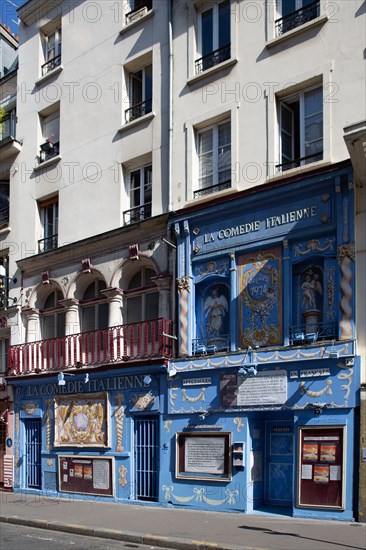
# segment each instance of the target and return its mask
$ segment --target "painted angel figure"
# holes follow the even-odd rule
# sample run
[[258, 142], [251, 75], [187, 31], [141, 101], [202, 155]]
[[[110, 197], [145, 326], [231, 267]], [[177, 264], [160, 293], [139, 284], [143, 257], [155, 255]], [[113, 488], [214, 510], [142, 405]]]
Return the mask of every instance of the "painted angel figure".
[[210, 334], [214, 336], [218, 336], [221, 332], [226, 314], [229, 309], [227, 300], [224, 295], [220, 295], [218, 287], [214, 287], [212, 291], [212, 295], [207, 298], [204, 303], [204, 311], [208, 316], [207, 329]]

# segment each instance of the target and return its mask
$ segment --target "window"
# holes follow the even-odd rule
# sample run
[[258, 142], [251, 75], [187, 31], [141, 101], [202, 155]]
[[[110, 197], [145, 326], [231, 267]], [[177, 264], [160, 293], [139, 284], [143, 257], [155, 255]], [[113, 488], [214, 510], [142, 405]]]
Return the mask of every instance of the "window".
[[100, 280], [96, 280], [89, 284], [84, 292], [82, 300], [81, 323], [82, 332], [85, 332], [108, 328], [108, 314], [109, 308], [107, 300], [105, 296], [101, 295], [101, 292], [107, 288], [104, 282]]
[[42, 312], [42, 340], [63, 337], [65, 336], [65, 330], [66, 314], [64, 308], [58, 305], [59, 300], [63, 299], [62, 293], [56, 289], [46, 298]]
[[144, 268], [134, 276], [133, 276], [128, 286], [127, 293], [127, 323], [133, 323], [157, 319], [159, 315], [159, 294], [152, 279], [156, 274], [152, 269]]
[[276, 35], [279, 36], [316, 18], [320, 16], [320, 0], [279, 0], [278, 12], [281, 17], [275, 21]]
[[4, 225], [8, 225], [9, 221], [9, 182], [0, 182], [0, 227]]
[[57, 248], [58, 244], [58, 199], [52, 199], [52, 201], [41, 203], [40, 208], [41, 217], [41, 221], [43, 226], [43, 230], [44, 238], [39, 240], [39, 251], [40, 253], [55, 249]]
[[126, 15], [127, 23], [131, 23], [139, 19], [149, 11], [152, 9], [152, 0], [130, 0], [129, 5], [130, 11]]
[[6, 373], [7, 369], [7, 358], [8, 354], [9, 340], [7, 339], [1, 339], [0, 342], [0, 373]]
[[292, 95], [280, 101], [279, 106], [280, 132], [280, 160], [281, 164], [277, 165], [278, 171], [283, 171], [317, 161], [323, 159], [323, 105], [322, 88], [318, 87], [306, 91], [302, 91]]
[[197, 75], [208, 69], [230, 58], [231, 54], [230, 40], [230, 0], [225, 0], [214, 5], [210, 4], [212, 7], [200, 13], [198, 26], [199, 36], [199, 49], [201, 57], [195, 63]]
[[197, 144], [199, 168], [199, 173], [198, 190], [193, 193], [195, 198], [232, 187], [231, 186], [231, 121], [225, 121], [199, 131], [197, 137]]
[[4, 140], [9, 139], [14, 140], [16, 135], [16, 109], [14, 108], [5, 113], [2, 119], [0, 126], [0, 142]]
[[124, 219], [124, 224], [127, 224], [135, 222], [151, 217], [152, 199], [152, 166], [148, 165], [130, 173], [130, 209], [123, 213]]
[[61, 28], [59, 28], [53, 32], [49, 34], [45, 37], [45, 62], [42, 66], [42, 76], [43, 76], [61, 64]]
[[126, 122], [130, 122], [152, 111], [152, 65], [150, 64], [135, 72], [129, 74], [129, 90], [130, 108], [125, 111], [125, 118]]
[[60, 121], [59, 112], [56, 112], [48, 116], [43, 117], [41, 121], [42, 127], [43, 142], [40, 147], [40, 161], [41, 163], [54, 157], [59, 154], [59, 133]]

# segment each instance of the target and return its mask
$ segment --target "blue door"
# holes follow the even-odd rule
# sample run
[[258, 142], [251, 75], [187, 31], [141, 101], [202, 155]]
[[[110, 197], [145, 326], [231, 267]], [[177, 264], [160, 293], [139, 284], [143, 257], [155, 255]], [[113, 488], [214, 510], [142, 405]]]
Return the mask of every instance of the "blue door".
[[25, 423], [26, 447], [25, 451], [26, 457], [26, 488], [34, 488], [41, 489], [41, 449], [42, 445], [41, 438], [41, 419], [37, 419], [35, 420], [26, 420]]
[[294, 444], [293, 421], [266, 421], [266, 473], [265, 496], [266, 504], [273, 505], [292, 506], [294, 493], [294, 463]]
[[159, 454], [159, 418], [156, 416], [144, 416], [135, 419], [135, 473], [136, 487], [135, 492], [137, 500], [158, 501], [158, 470], [159, 466], [158, 462]]

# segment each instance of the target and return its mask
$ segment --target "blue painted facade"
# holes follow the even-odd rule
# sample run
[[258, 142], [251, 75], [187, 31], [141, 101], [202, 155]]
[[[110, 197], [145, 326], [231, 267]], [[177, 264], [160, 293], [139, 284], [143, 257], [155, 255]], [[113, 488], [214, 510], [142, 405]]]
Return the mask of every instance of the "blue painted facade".
[[[205, 432], [209, 442], [209, 433], [229, 433], [231, 441], [230, 480], [221, 481], [218, 466], [216, 479], [200, 481], [204, 474], [178, 476], [166, 470], [164, 483], [167, 500], [177, 504], [214, 509], [251, 512], [265, 508], [284, 506], [293, 516], [352, 520], [355, 410], [358, 406], [359, 378], [359, 358], [354, 355], [354, 319], [355, 303], [353, 201], [352, 171], [347, 165], [332, 170], [304, 177], [231, 198], [219, 199], [209, 205], [188, 209], [175, 218], [171, 226], [177, 238], [178, 318], [179, 358], [171, 364], [167, 404], [172, 448], [175, 434]], [[242, 446], [243, 454], [237, 462], [238, 451]], [[307, 453], [312, 444], [315, 455]]]

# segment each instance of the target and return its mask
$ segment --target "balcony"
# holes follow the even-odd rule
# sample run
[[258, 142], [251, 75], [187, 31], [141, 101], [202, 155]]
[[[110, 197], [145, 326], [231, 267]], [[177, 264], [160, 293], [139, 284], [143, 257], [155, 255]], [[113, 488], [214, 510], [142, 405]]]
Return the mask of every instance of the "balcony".
[[4, 177], [6, 175], [5, 173], [9, 168], [6, 169], [7, 164], [11, 162], [11, 158], [17, 155], [21, 149], [21, 145], [16, 139], [16, 120], [15, 111], [4, 116], [0, 128], [0, 154], [2, 162], [0, 168], [0, 177]]
[[61, 54], [50, 59], [45, 63], [42, 66], [42, 76], [44, 76], [51, 71], [61, 65]]
[[323, 341], [327, 340], [332, 341], [338, 339], [337, 327], [338, 328], [337, 323], [333, 322], [322, 323], [314, 322], [314, 323], [298, 325], [294, 325], [290, 327], [290, 336], [289, 341], [290, 345], [294, 345], [309, 344], [318, 341]]
[[231, 188], [231, 180], [227, 180], [218, 184], [194, 191], [194, 198], [197, 199], [211, 194]]
[[300, 167], [305, 165], [323, 160], [323, 151], [319, 151], [319, 152], [312, 155], [307, 156], [291, 160], [285, 163], [279, 164], [275, 166], [278, 172], [283, 172], [292, 169]]
[[172, 341], [170, 337], [173, 325], [171, 320], [160, 318], [159, 319], [113, 327], [106, 329], [70, 335], [65, 337], [45, 340], [8, 347], [8, 376], [16, 376], [38, 374], [51, 374], [62, 370], [86, 367], [97, 367], [103, 365], [115, 365], [131, 361], [155, 359], [172, 357]]
[[125, 226], [129, 224], [138, 222], [151, 217], [151, 203], [147, 203], [147, 204], [139, 206], [123, 212], [123, 220]]
[[56, 234], [45, 238], [38, 241], [39, 249], [39, 253], [41, 253], [56, 249], [58, 246], [58, 234]]
[[196, 76], [211, 68], [231, 58], [231, 45], [229, 44], [212, 52], [211, 53], [200, 58], [195, 61], [195, 68]]
[[315, 0], [315, 1], [283, 17], [276, 20], [275, 23], [276, 32], [276, 36], [280, 36], [285, 33], [302, 25], [320, 16], [320, 0]]
[[0, 208], [0, 227], [4, 225], [8, 225], [9, 221], [9, 206], [2, 208]]
[[133, 121], [147, 114], [152, 112], [152, 100], [151, 98], [144, 101], [137, 103], [130, 108], [125, 111], [125, 122], [128, 123]]

